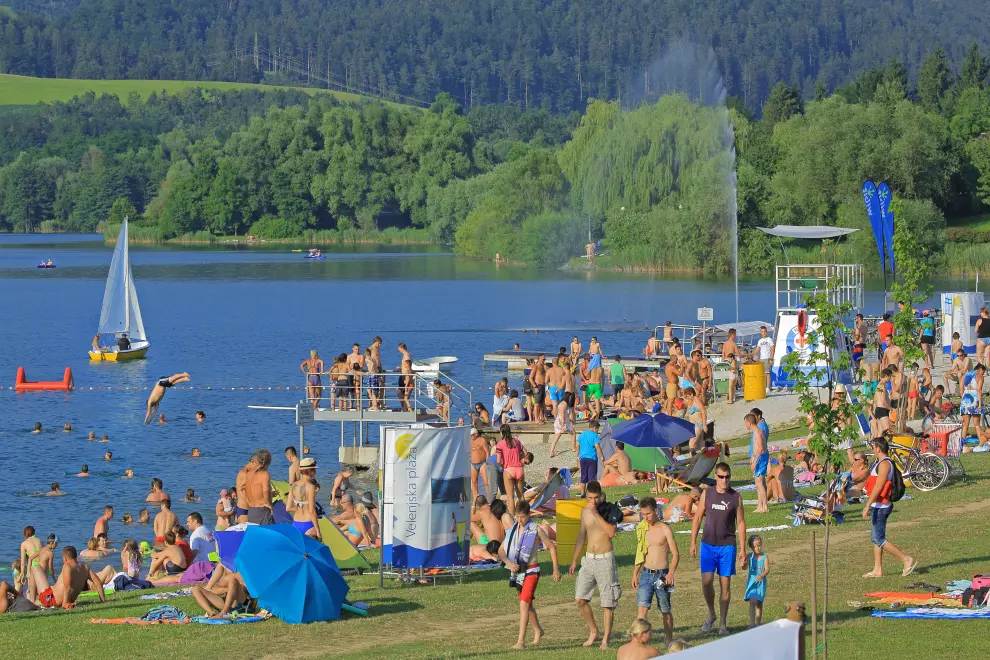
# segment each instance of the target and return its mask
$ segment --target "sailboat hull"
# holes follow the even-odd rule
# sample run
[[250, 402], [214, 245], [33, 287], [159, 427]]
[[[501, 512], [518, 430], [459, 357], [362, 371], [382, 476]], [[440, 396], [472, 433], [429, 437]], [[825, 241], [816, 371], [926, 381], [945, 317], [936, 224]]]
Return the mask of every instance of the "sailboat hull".
[[131, 349], [126, 350], [112, 349], [105, 352], [101, 351], [89, 351], [90, 360], [94, 362], [117, 362], [126, 361], [144, 358], [150, 347], [150, 342], [142, 342], [143, 346], [136, 343]]

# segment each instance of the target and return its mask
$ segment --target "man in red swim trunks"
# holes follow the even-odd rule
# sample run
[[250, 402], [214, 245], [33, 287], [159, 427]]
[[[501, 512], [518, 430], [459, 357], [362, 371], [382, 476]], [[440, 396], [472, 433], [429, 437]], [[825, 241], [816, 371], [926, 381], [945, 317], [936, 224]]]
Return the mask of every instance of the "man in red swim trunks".
[[534, 628], [533, 645], [538, 644], [544, 632], [541, 626], [533, 603], [540, 576], [540, 568], [538, 560], [538, 541], [550, 551], [552, 562], [554, 583], [559, 582], [560, 576], [556, 546], [543, 529], [531, 519], [529, 502], [524, 501], [517, 503], [514, 515], [516, 522], [507, 532], [506, 540], [499, 549], [498, 555], [510, 571], [510, 580], [519, 591], [520, 612], [519, 635], [514, 649], [524, 649], [526, 632], [529, 622], [533, 623]]
[[62, 607], [68, 610], [75, 605], [79, 594], [91, 588], [96, 590], [101, 603], [106, 601], [102, 580], [84, 563], [77, 562], [77, 552], [74, 546], [66, 546], [62, 551], [63, 563], [62, 570], [54, 585], [39, 593], [36, 604], [43, 607]]

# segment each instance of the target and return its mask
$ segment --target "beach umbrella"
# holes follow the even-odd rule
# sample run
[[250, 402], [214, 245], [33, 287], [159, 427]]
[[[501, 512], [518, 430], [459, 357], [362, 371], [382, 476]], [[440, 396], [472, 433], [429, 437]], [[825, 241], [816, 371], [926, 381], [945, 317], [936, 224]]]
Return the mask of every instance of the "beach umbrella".
[[235, 568], [241, 575], [250, 594], [258, 600], [258, 604], [286, 623], [296, 624], [338, 619], [349, 587], [342, 576], [328, 547], [315, 539], [305, 535], [291, 525], [248, 526], [235, 556]]
[[234, 564], [235, 557], [242, 542], [246, 530], [250, 525], [246, 523], [241, 523], [230, 527], [225, 530], [214, 532], [214, 538], [216, 542], [219, 561], [227, 570], [235, 571]]
[[679, 418], [670, 416], [663, 413], [641, 414], [634, 418], [626, 421], [613, 427], [613, 439], [633, 447], [650, 448], [672, 448], [689, 441], [695, 437], [694, 423]]

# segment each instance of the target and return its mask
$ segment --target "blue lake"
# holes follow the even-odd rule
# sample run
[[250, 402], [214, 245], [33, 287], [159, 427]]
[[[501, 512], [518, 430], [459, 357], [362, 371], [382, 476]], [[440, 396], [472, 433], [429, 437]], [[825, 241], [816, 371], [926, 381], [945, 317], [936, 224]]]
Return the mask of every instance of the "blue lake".
[[[150, 527], [122, 525], [120, 515], [141, 510], [152, 477], [162, 478], [180, 521], [192, 510], [202, 511], [210, 526], [219, 489], [233, 485], [236, 473], [256, 448], [267, 447], [275, 456], [272, 473], [284, 480], [288, 468], [281, 451], [299, 440], [290, 412], [249, 410], [248, 405], [293, 405], [303, 393], [258, 388], [302, 386], [299, 364], [314, 347], [325, 359], [382, 335], [384, 367], [398, 366], [397, 342], [406, 342], [415, 359], [444, 354], [460, 357], [451, 375], [490, 407], [490, 386], [505, 373], [502, 366], [483, 367], [482, 354], [520, 342], [522, 347], [550, 351], [567, 344], [576, 333], [584, 343], [597, 334], [606, 353], [639, 354], [652, 327], [668, 320], [691, 324], [699, 306], [714, 307], [716, 323], [736, 320], [733, 284], [726, 280], [665, 279], [624, 274], [548, 272], [459, 259], [440, 248], [391, 246], [328, 250], [326, 261], [310, 261], [286, 248], [131, 248], [131, 261], [144, 321], [152, 346], [147, 359], [121, 364], [89, 363], [87, 352], [98, 322], [105, 280], [112, 253], [99, 236], [0, 235], [0, 385], [0, 440], [5, 450], [0, 457], [0, 557], [15, 558], [23, 526], [33, 524], [41, 537], [55, 531], [66, 542], [83, 548], [105, 503], [115, 507], [111, 538], [151, 539]], [[164, 426], [142, 424], [147, 391], [108, 388], [149, 388], [157, 377], [187, 370], [196, 389], [170, 390], [160, 409], [170, 422]], [[318, 422], [306, 435], [326, 493], [340, 441], [339, 425]], [[775, 306], [772, 280], [741, 281], [739, 299], [742, 319], [773, 321]], [[66, 366], [73, 368], [77, 392], [15, 394], [11, 389], [18, 366], [24, 366], [29, 380], [59, 380]], [[66, 498], [31, 497], [26, 494], [47, 491], [52, 481], [59, 481]], [[178, 503], [188, 487], [204, 500], [199, 504]], [[86, 442], [88, 431], [109, 435], [108, 444]], [[58, 268], [40, 271], [35, 264], [51, 257]], [[882, 292], [868, 293], [868, 305], [879, 308]], [[207, 424], [195, 425], [194, 411], [207, 411]], [[94, 477], [74, 477], [84, 462]], [[194, 445], [203, 451], [200, 459], [186, 458]], [[41, 435], [28, 432], [38, 420], [45, 426]], [[134, 480], [120, 479], [126, 467], [135, 470]], [[112, 462], [103, 461], [107, 448], [113, 452]], [[61, 430], [66, 422], [76, 429], [69, 434]]]

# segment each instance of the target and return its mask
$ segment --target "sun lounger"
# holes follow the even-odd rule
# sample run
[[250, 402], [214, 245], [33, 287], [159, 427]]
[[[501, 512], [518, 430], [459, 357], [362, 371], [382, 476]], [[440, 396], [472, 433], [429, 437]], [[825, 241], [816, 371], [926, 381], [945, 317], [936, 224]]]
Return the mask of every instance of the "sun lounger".
[[563, 476], [558, 471], [542, 488], [537, 496], [531, 501], [531, 509], [534, 511], [540, 510], [547, 511], [555, 511], [555, 496], [564, 482]]
[[672, 474], [664, 474], [658, 471], [656, 476], [657, 486], [657, 491], [661, 492], [673, 489], [684, 489], [689, 490], [700, 483], [709, 476], [720, 459], [722, 454], [720, 445], [705, 450], [696, 455], [692, 460], [679, 471]]

